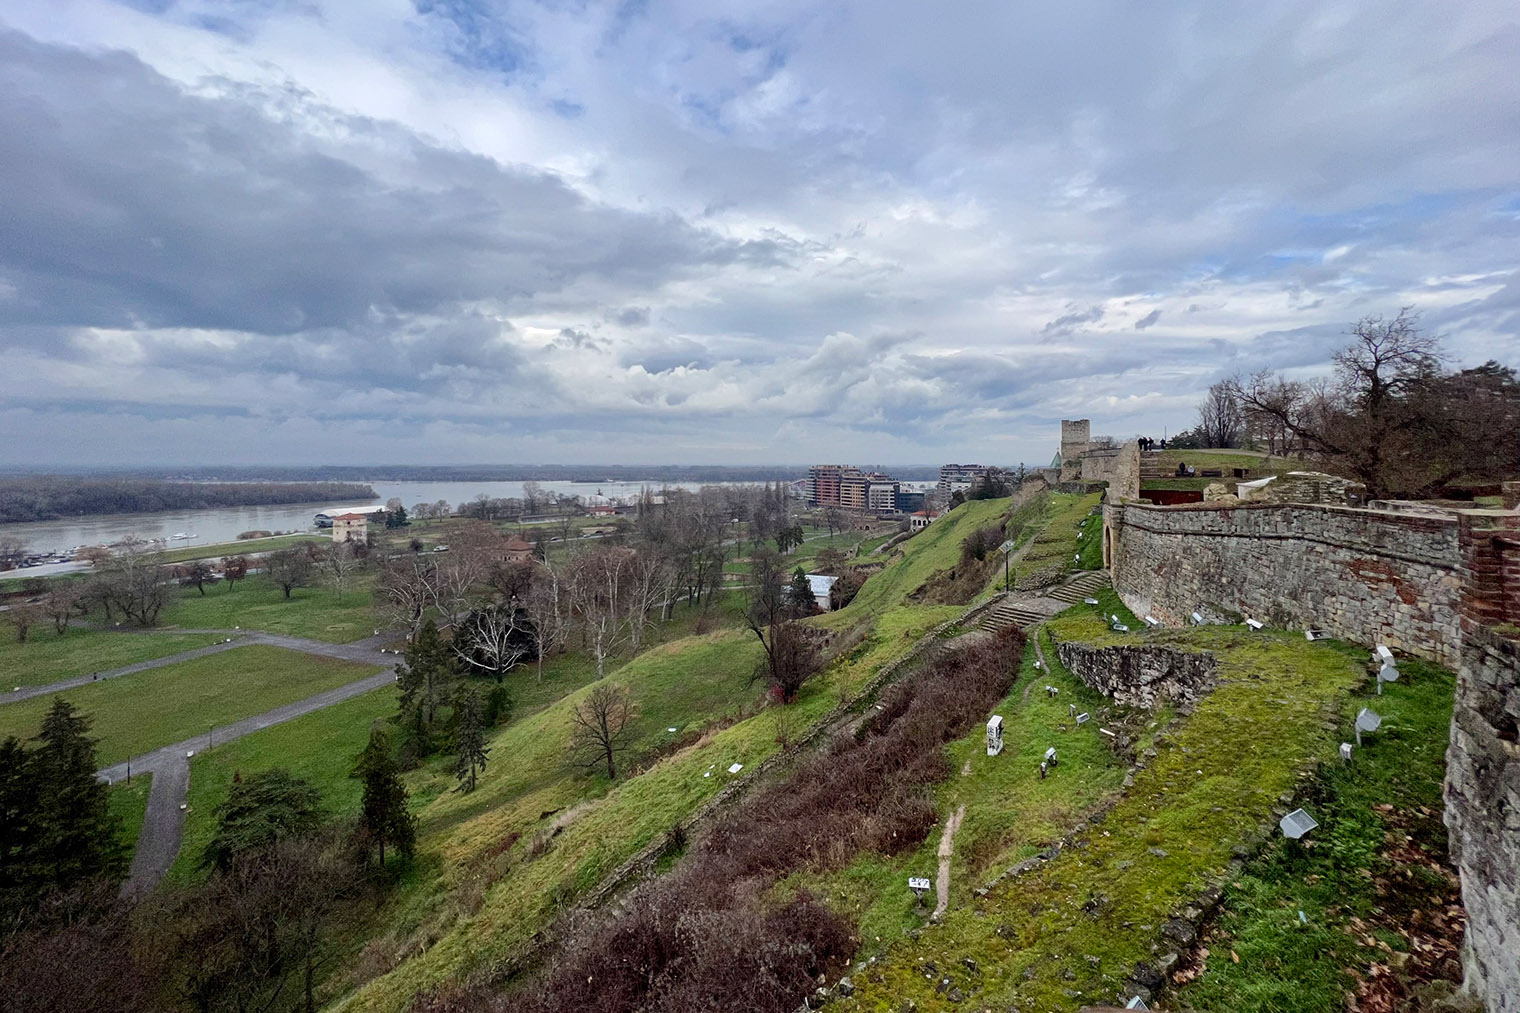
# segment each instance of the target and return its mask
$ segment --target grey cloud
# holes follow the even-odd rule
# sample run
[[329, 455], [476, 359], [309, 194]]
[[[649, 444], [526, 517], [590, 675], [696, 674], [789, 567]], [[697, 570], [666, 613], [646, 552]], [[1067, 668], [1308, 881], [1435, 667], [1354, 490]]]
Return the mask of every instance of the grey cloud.
[[13, 32], [0, 34], [0, 178], [7, 180], [7, 217], [0, 229], [0, 279], [13, 294], [0, 303], [0, 322], [108, 326], [202, 327], [275, 334], [360, 325], [378, 313], [419, 314], [479, 300], [508, 301], [591, 277], [648, 285], [707, 265], [778, 261], [785, 249], [772, 239], [736, 243], [699, 230], [670, 213], [636, 213], [590, 203], [550, 174], [507, 169], [484, 157], [433, 146], [393, 126], [328, 111], [328, 139], [267, 116], [258, 105], [271, 97], [227, 87], [220, 98], [191, 95], [126, 53], [93, 53], [44, 44]]
[[1041, 330], [1041, 334], [1055, 336], [1070, 334], [1082, 324], [1097, 322], [1103, 318], [1105, 312], [1101, 306], [1093, 305], [1084, 310], [1071, 312], [1046, 323]]
[[1163, 312], [1159, 309], [1155, 309], [1138, 320], [1136, 322], [1134, 326], [1136, 330], [1143, 330], [1152, 326], [1158, 322]]
[[615, 311], [609, 311], [607, 319], [622, 326], [631, 328], [647, 326], [650, 319], [650, 309], [645, 306], [631, 306]]
[[619, 354], [618, 361], [623, 366], [640, 365], [647, 373], [656, 374], [683, 367], [708, 370], [712, 364], [707, 348], [701, 343], [687, 338], [664, 338], [648, 342], [643, 342], [625, 347]]

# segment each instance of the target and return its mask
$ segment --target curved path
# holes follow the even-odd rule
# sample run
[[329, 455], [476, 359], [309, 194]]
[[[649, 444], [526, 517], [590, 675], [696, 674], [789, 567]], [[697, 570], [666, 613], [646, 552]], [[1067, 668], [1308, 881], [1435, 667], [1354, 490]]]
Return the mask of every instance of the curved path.
[[[397, 656], [380, 651], [380, 646], [395, 639], [395, 633], [383, 633], [348, 644], [333, 644], [301, 637], [257, 631], [211, 629], [207, 630], [166, 630], [158, 632], [203, 633], [227, 637], [230, 641], [89, 675], [0, 694], [0, 705], [148, 670], [244, 646], [260, 644], [376, 666], [379, 671], [358, 680], [217, 728], [216, 741], [225, 742], [305, 715], [394, 683]], [[146, 892], [161, 880], [178, 855], [183, 832], [191, 755], [205, 740], [199, 736], [152, 751], [97, 771], [97, 777], [111, 784], [131, 774], [153, 776], [146, 812], [125, 890]], [[122, 635], [153, 635], [125, 631]]]
[[120, 632], [124, 636], [151, 636], [157, 634], [207, 634], [227, 638], [222, 642], [112, 669], [37, 686], [25, 686], [0, 694], [0, 705], [64, 691], [91, 683], [120, 677], [249, 645], [267, 645], [363, 663], [394, 664], [393, 656], [381, 653], [379, 646], [397, 639], [395, 634], [384, 633], [347, 644], [336, 644], [288, 635], [236, 629], [172, 629]]
[[[206, 742], [202, 735], [97, 771], [97, 776], [111, 783], [128, 775], [128, 761], [133, 775], [148, 774], [153, 776], [146, 813], [125, 890], [146, 892], [159, 882], [178, 856], [183, 832], [191, 755]], [[394, 671], [388, 668], [367, 677], [216, 729], [217, 743], [223, 743], [305, 715], [394, 683]]]

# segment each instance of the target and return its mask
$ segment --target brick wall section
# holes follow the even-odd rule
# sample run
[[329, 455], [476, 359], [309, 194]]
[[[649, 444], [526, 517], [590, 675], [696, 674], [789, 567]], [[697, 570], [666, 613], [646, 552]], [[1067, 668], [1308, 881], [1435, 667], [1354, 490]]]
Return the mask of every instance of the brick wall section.
[[1150, 614], [1169, 624], [1185, 624], [1195, 610], [1211, 621], [1238, 621], [1247, 616], [1282, 628], [1323, 628], [1338, 637], [1363, 644], [1379, 643], [1453, 667], [1457, 664], [1463, 561], [1457, 516], [1398, 514], [1324, 505], [1288, 504], [1207, 505], [1163, 507], [1119, 503], [1105, 508], [1106, 545], [1115, 588], [1128, 606], [1139, 615]]
[[1459, 535], [1467, 583], [1462, 609], [1465, 630], [1498, 624], [1520, 622], [1520, 516], [1510, 512], [1482, 510], [1463, 511], [1459, 518]]
[[1465, 628], [1447, 758], [1444, 819], [1450, 831], [1451, 858], [1459, 869], [1468, 922], [1464, 956], [1466, 988], [1479, 998], [1490, 1013], [1520, 1012], [1520, 744], [1520, 641], [1492, 630]]

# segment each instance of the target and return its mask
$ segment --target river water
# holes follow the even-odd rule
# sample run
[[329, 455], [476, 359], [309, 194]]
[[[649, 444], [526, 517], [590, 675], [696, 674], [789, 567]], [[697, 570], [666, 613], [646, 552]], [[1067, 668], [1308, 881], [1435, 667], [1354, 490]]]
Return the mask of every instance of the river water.
[[[170, 548], [233, 541], [242, 532], [257, 530], [276, 532], [313, 530], [315, 514], [337, 508], [382, 504], [396, 496], [409, 511], [416, 504], [445, 500], [453, 505], [469, 502], [482, 494], [492, 498], [521, 498], [524, 483], [505, 481], [478, 482], [370, 481], [379, 496], [369, 501], [320, 501], [308, 503], [130, 514], [92, 515], [52, 521], [0, 524], [0, 536], [16, 536], [33, 552], [61, 551], [84, 545], [113, 544], [132, 534], [145, 539], [165, 539]], [[580, 496], [588, 504], [635, 497], [644, 487], [699, 488], [697, 483], [539, 481], [540, 492]], [[23, 572], [42, 575], [50, 568], [35, 568]]]

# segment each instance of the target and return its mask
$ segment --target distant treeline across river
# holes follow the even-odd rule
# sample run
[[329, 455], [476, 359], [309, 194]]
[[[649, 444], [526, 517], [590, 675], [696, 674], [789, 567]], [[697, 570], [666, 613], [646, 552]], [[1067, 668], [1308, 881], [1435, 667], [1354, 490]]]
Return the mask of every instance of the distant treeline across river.
[[378, 496], [369, 484], [345, 482], [180, 482], [145, 479], [68, 476], [0, 477], [0, 523], [46, 521], [91, 514], [101, 515], [346, 500], [362, 503]]

